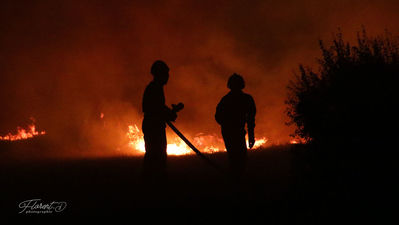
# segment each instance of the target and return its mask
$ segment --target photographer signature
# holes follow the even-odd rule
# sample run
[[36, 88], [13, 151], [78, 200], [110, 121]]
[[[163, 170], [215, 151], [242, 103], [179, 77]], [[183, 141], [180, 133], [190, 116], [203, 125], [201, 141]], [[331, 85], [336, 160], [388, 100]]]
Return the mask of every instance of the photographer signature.
[[61, 202], [53, 201], [49, 203], [43, 203], [41, 199], [29, 199], [31, 200], [26, 200], [19, 203], [18, 207], [22, 210], [18, 213], [46, 213], [61, 212], [66, 209], [67, 203], [65, 202]]

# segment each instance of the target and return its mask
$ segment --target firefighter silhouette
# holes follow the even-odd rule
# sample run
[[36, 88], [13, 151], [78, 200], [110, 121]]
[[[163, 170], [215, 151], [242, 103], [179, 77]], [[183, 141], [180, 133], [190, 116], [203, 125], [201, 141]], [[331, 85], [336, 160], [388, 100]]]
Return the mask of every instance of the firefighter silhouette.
[[252, 148], [255, 142], [254, 133], [256, 108], [255, 103], [251, 95], [245, 93], [241, 90], [245, 87], [244, 79], [239, 74], [232, 74], [228, 80], [227, 86], [231, 91], [223, 97], [217, 106], [216, 110], [215, 119], [221, 126], [221, 130], [226, 149], [228, 153], [231, 175], [240, 177], [245, 170], [247, 158], [247, 147], [245, 138], [246, 134], [245, 126], [247, 124], [249, 148]]
[[142, 124], [142, 130], [144, 134], [145, 148], [145, 152], [143, 170], [144, 179], [149, 180], [156, 180], [163, 179], [166, 174], [167, 146], [167, 142], [165, 130], [166, 126], [166, 121], [175, 121], [177, 117], [176, 113], [171, 109], [165, 105], [165, 98], [163, 88], [167, 83], [169, 78], [169, 69], [166, 63], [160, 60], [156, 60], [151, 67], [151, 72], [153, 79], [147, 86], [144, 92], [142, 105], [142, 109], [144, 113], [144, 118]]

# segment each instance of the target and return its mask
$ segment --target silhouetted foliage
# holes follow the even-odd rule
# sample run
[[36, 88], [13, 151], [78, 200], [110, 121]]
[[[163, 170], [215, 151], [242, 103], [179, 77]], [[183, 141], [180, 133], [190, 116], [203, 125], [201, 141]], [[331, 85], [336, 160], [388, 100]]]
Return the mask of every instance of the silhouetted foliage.
[[371, 38], [366, 35], [365, 29], [357, 34], [357, 43], [353, 45], [344, 41], [341, 32], [334, 36], [331, 46], [327, 47], [320, 40], [320, 48], [322, 52], [322, 57], [318, 59], [319, 71], [315, 72], [310, 68], [300, 65], [296, 79], [288, 84], [289, 96], [286, 102], [287, 106], [287, 113], [291, 120], [297, 127], [295, 135], [314, 142], [327, 144], [344, 143], [353, 146], [366, 143], [392, 143], [396, 142], [398, 124], [399, 108], [398, 90], [399, 66], [399, 50], [398, 39], [387, 32], [384, 36]]
[[298, 186], [297, 190], [301, 190], [298, 199], [303, 198], [312, 204], [316, 212], [322, 205], [329, 205], [328, 211], [334, 208], [346, 209], [349, 215], [360, 215], [356, 218], [362, 218], [365, 211], [370, 210], [375, 214], [385, 215], [388, 211], [378, 206], [387, 205], [384, 200], [391, 199], [394, 203], [399, 199], [397, 182], [398, 176], [398, 147], [397, 136], [399, 109], [398, 89], [399, 69], [399, 40], [386, 32], [385, 36], [369, 38], [364, 30], [358, 34], [356, 43], [352, 45], [344, 41], [341, 33], [336, 34], [331, 45], [327, 47], [324, 43], [320, 41], [322, 56], [318, 61], [318, 71], [314, 72], [311, 68], [300, 65], [298, 73], [295, 80], [291, 81], [288, 87], [287, 112], [292, 124], [297, 126], [295, 135], [308, 140], [310, 144], [302, 146], [295, 146], [295, 172], [298, 177]]

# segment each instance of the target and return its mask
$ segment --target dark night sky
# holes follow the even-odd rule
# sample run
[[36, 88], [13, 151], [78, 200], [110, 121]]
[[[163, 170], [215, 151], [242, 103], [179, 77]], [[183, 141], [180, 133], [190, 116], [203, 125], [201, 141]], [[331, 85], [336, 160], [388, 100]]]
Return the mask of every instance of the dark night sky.
[[399, 4], [395, 1], [368, 1], [364, 0], [326, 1], [314, 0], [298, 1], [211, 1], [1, 1], [0, 7], [0, 96], [2, 103], [0, 114], [0, 134], [6, 133], [32, 116], [36, 118], [38, 126], [63, 139], [76, 131], [89, 127], [92, 116], [102, 110], [112, 124], [131, 122], [141, 124], [141, 97], [146, 84], [151, 80], [149, 69], [153, 61], [160, 58], [168, 63], [171, 69], [170, 81], [165, 90], [168, 104], [182, 101], [187, 106], [180, 114], [177, 124], [183, 131], [192, 135], [201, 132], [212, 134], [220, 132], [213, 116], [216, 104], [227, 91], [226, 84], [227, 78], [234, 72], [242, 74], [248, 83], [245, 91], [253, 95], [258, 106], [257, 129], [258, 136], [265, 136], [275, 140], [286, 141], [292, 130], [285, 125], [284, 102], [287, 83], [300, 63], [315, 65], [315, 58], [319, 56], [318, 39], [331, 40], [332, 34], [340, 27], [347, 40], [354, 40], [357, 32], [364, 24], [369, 34], [382, 34], [386, 28], [396, 36], [399, 26]]

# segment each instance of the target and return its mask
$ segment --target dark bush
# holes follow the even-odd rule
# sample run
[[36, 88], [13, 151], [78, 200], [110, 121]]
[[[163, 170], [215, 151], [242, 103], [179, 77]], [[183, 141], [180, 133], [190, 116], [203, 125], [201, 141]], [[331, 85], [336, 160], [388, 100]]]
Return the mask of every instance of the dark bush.
[[300, 65], [299, 72], [296, 77], [288, 86], [289, 94], [286, 102], [287, 106], [287, 112], [292, 124], [296, 125], [295, 135], [316, 143], [333, 144], [345, 144], [350, 146], [387, 143], [391, 146], [397, 146], [399, 107], [399, 82], [399, 50], [398, 39], [387, 32], [384, 36], [371, 38], [366, 35], [365, 29], [357, 35], [357, 42], [354, 46], [343, 40], [342, 33], [335, 35], [331, 46], [327, 47], [320, 41], [322, 56], [318, 61], [318, 72], [314, 72], [311, 68]]
[[399, 89], [398, 85], [399, 73], [399, 56], [398, 39], [387, 33], [383, 37], [369, 38], [364, 30], [358, 34], [357, 43], [352, 45], [344, 41], [340, 32], [335, 37], [331, 45], [327, 47], [320, 41], [322, 56], [318, 61], [318, 69], [316, 73], [310, 68], [301, 65], [295, 80], [291, 81], [288, 87], [287, 112], [292, 124], [297, 126], [295, 135], [308, 140], [309, 145], [295, 146], [294, 157], [295, 167], [293, 171], [298, 178], [297, 187], [301, 191], [297, 194], [313, 204], [309, 207], [316, 212], [323, 212], [321, 207], [326, 206], [325, 210], [326, 214], [338, 209], [355, 218], [365, 218], [365, 215], [375, 215], [379, 218], [385, 218], [393, 212], [389, 206], [399, 201], [398, 171], [398, 147]]

